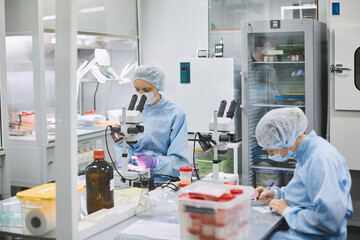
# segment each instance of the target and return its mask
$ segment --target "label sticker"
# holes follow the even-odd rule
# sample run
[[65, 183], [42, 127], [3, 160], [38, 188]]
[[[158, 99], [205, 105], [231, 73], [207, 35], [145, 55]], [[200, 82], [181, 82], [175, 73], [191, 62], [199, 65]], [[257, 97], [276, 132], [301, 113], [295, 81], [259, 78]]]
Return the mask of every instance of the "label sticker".
[[279, 29], [280, 27], [280, 20], [270, 20], [270, 28], [273, 29]]
[[269, 50], [268, 53], [268, 55], [283, 55], [283, 50]]
[[114, 189], [114, 179], [111, 179], [110, 182], [110, 191], [113, 191]]
[[332, 15], [340, 15], [340, 2], [333, 2], [332, 5]]

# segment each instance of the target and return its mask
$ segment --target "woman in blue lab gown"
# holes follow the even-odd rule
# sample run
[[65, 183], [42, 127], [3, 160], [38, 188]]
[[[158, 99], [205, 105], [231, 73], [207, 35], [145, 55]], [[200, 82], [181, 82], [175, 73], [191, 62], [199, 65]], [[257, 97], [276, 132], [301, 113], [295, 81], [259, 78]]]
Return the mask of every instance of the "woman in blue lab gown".
[[[350, 195], [351, 179], [344, 157], [327, 141], [312, 131], [307, 135], [303, 134], [307, 127], [307, 118], [300, 108], [284, 108], [270, 111], [260, 120], [256, 128], [256, 137], [260, 146], [264, 147], [269, 152], [269, 158], [275, 161], [285, 161], [293, 156], [297, 163], [293, 177], [287, 186], [282, 188], [274, 187], [260, 195], [259, 201], [270, 201], [269, 206], [284, 217], [290, 230], [276, 232], [271, 239], [346, 239], [347, 233], [347, 220], [351, 218], [353, 214], [352, 204]], [[264, 191], [264, 187], [258, 187], [255, 191], [255, 198]]]
[[[147, 98], [142, 114], [145, 121], [141, 124], [144, 126], [144, 132], [138, 135], [138, 142], [134, 145], [127, 145], [127, 152], [129, 156], [129, 161], [136, 160], [135, 164], [139, 164], [143, 168], [151, 168], [151, 175], [158, 174], [162, 174], [174, 176], [179, 176], [179, 167], [189, 165], [187, 157], [187, 131], [186, 116], [184, 112], [173, 103], [163, 97], [159, 92], [164, 90], [165, 78], [164, 73], [159, 69], [153, 66], [143, 65], [137, 68], [132, 78], [135, 89], [140, 95], [145, 95]], [[115, 144], [115, 148], [117, 155], [117, 164], [121, 164], [122, 145]], [[165, 178], [156, 178], [158, 180]]]

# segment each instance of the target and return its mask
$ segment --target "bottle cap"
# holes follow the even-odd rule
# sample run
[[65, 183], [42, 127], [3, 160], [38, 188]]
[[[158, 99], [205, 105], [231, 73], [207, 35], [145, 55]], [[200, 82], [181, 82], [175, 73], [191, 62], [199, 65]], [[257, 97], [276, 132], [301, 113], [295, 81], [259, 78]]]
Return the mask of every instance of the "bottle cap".
[[184, 167], [180, 167], [179, 170], [182, 172], [192, 172], [192, 167], [190, 166], [182, 166]]
[[96, 149], [98, 150], [94, 150], [94, 153], [93, 158], [96, 159], [103, 159], [105, 158], [105, 154], [103, 149]]

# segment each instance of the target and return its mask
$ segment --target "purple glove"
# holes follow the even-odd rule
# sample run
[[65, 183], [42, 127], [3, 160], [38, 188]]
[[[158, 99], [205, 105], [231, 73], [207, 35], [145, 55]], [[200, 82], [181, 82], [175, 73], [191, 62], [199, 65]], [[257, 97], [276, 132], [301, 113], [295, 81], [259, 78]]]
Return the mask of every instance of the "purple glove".
[[136, 160], [141, 168], [155, 168], [155, 167], [157, 163], [157, 158], [155, 157], [151, 157], [144, 154], [135, 154], [132, 158]]

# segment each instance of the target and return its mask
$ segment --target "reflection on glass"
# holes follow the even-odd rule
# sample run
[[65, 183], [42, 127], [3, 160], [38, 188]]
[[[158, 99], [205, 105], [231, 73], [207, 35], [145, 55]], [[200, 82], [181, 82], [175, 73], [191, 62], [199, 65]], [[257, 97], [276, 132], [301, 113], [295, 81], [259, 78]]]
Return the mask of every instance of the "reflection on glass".
[[33, 65], [32, 42], [32, 36], [8, 36], [6, 39], [7, 69], [8, 100], [9, 122], [9, 134], [13, 136], [18, 136], [31, 135], [35, 129], [34, 97], [33, 86]]
[[355, 70], [354, 83], [357, 89], [360, 91], [360, 46], [355, 52], [354, 57], [355, 61], [354, 66], [355, 66]]
[[295, 0], [258, 0], [254, 1], [244, 0], [209, 0], [209, 12], [211, 23], [211, 30], [237, 29], [241, 29], [241, 21], [248, 20], [246, 21], [281, 19], [293, 19], [310, 18], [317, 19], [317, 9], [318, 7], [317, 0], [301, 0], [303, 1]]
[[[304, 34], [299, 32], [291, 33], [270, 33], [272, 34], [257, 33], [249, 34], [249, 41], [248, 45], [249, 53], [249, 103], [256, 107], [274, 105], [289, 105], [304, 106], [305, 102], [305, 75]], [[262, 110], [266, 112], [267, 108]]]

